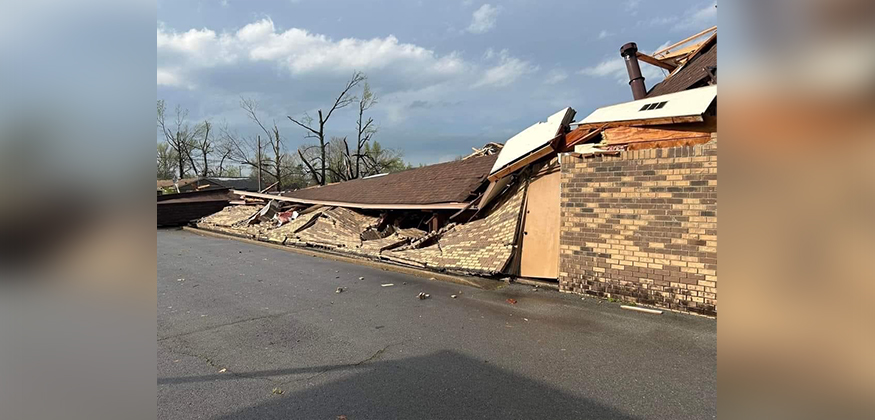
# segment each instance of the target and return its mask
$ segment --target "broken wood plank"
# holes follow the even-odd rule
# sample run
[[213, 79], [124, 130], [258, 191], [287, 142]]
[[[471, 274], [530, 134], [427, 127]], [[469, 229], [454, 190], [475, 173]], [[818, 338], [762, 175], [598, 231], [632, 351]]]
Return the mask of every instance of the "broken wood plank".
[[514, 172], [525, 167], [534, 162], [555, 152], [550, 144], [548, 144], [516, 162], [491, 175], [487, 179], [490, 181], [495, 181], [513, 173]]
[[652, 65], [665, 69], [669, 71], [673, 71], [677, 66], [670, 63], [665, 62], [643, 53], [639, 52], [636, 55], [639, 60]]
[[605, 130], [602, 134], [603, 138], [603, 144], [611, 145], [668, 140], [674, 140], [710, 137], [710, 132], [703, 132], [699, 130], [680, 130], [663, 128], [641, 127], [616, 127]]

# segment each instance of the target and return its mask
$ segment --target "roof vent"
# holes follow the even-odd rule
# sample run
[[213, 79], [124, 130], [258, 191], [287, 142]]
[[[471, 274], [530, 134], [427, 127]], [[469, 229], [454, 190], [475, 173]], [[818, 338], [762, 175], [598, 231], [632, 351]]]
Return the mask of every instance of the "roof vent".
[[656, 102], [643, 105], [639, 110], [639, 112], [652, 110], [659, 109], [663, 108], [667, 103], [667, 101], [662, 101], [664, 102]]

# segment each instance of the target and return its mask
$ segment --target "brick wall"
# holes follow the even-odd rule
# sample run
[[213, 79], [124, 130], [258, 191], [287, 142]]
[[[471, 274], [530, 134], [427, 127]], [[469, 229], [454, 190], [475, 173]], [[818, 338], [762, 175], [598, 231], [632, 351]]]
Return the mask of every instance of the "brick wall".
[[582, 157], [566, 154], [561, 159], [561, 186], [562, 225], [560, 239], [560, 289], [565, 292], [592, 294], [716, 316], [717, 296], [717, 143], [713, 141], [709, 144], [671, 148], [626, 151], [617, 156]]

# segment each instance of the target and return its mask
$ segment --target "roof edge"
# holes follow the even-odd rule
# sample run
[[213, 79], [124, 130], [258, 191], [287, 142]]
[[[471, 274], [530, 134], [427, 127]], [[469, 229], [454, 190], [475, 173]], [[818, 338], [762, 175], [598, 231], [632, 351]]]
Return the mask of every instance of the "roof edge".
[[469, 208], [469, 202], [452, 202], [425, 204], [369, 204], [345, 202], [302, 199], [278, 195], [247, 192], [238, 190], [232, 190], [232, 193], [242, 196], [290, 202], [304, 204], [364, 209], [406, 210], [459, 210]]

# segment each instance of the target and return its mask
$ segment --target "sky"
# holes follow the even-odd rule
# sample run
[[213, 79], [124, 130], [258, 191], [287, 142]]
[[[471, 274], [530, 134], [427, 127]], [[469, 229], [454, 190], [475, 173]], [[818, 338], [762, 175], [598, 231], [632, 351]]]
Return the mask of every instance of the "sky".
[[[491, 141], [504, 142], [518, 132], [564, 108], [572, 106], [580, 120], [596, 108], [633, 99], [619, 47], [627, 42], [636, 42], [642, 52], [652, 52], [716, 24], [715, 0], [624, 1], [488, 0], [415, 1], [411, 0], [273, 0], [159, 0], [157, 10], [157, 96], [172, 109], [178, 105], [189, 110], [190, 121], [210, 120], [245, 135], [256, 134], [256, 128], [239, 107], [241, 97], [255, 99], [264, 120], [277, 122], [289, 152], [306, 143], [305, 132], [287, 119], [328, 108], [354, 71], [364, 71], [379, 101], [370, 111], [380, 130], [374, 138], [384, 146], [402, 150], [407, 162], [429, 164], [451, 160]], [[337, 112], [327, 124], [328, 136], [355, 136], [354, 106]], [[664, 77], [663, 70], [641, 63], [648, 89]]]

